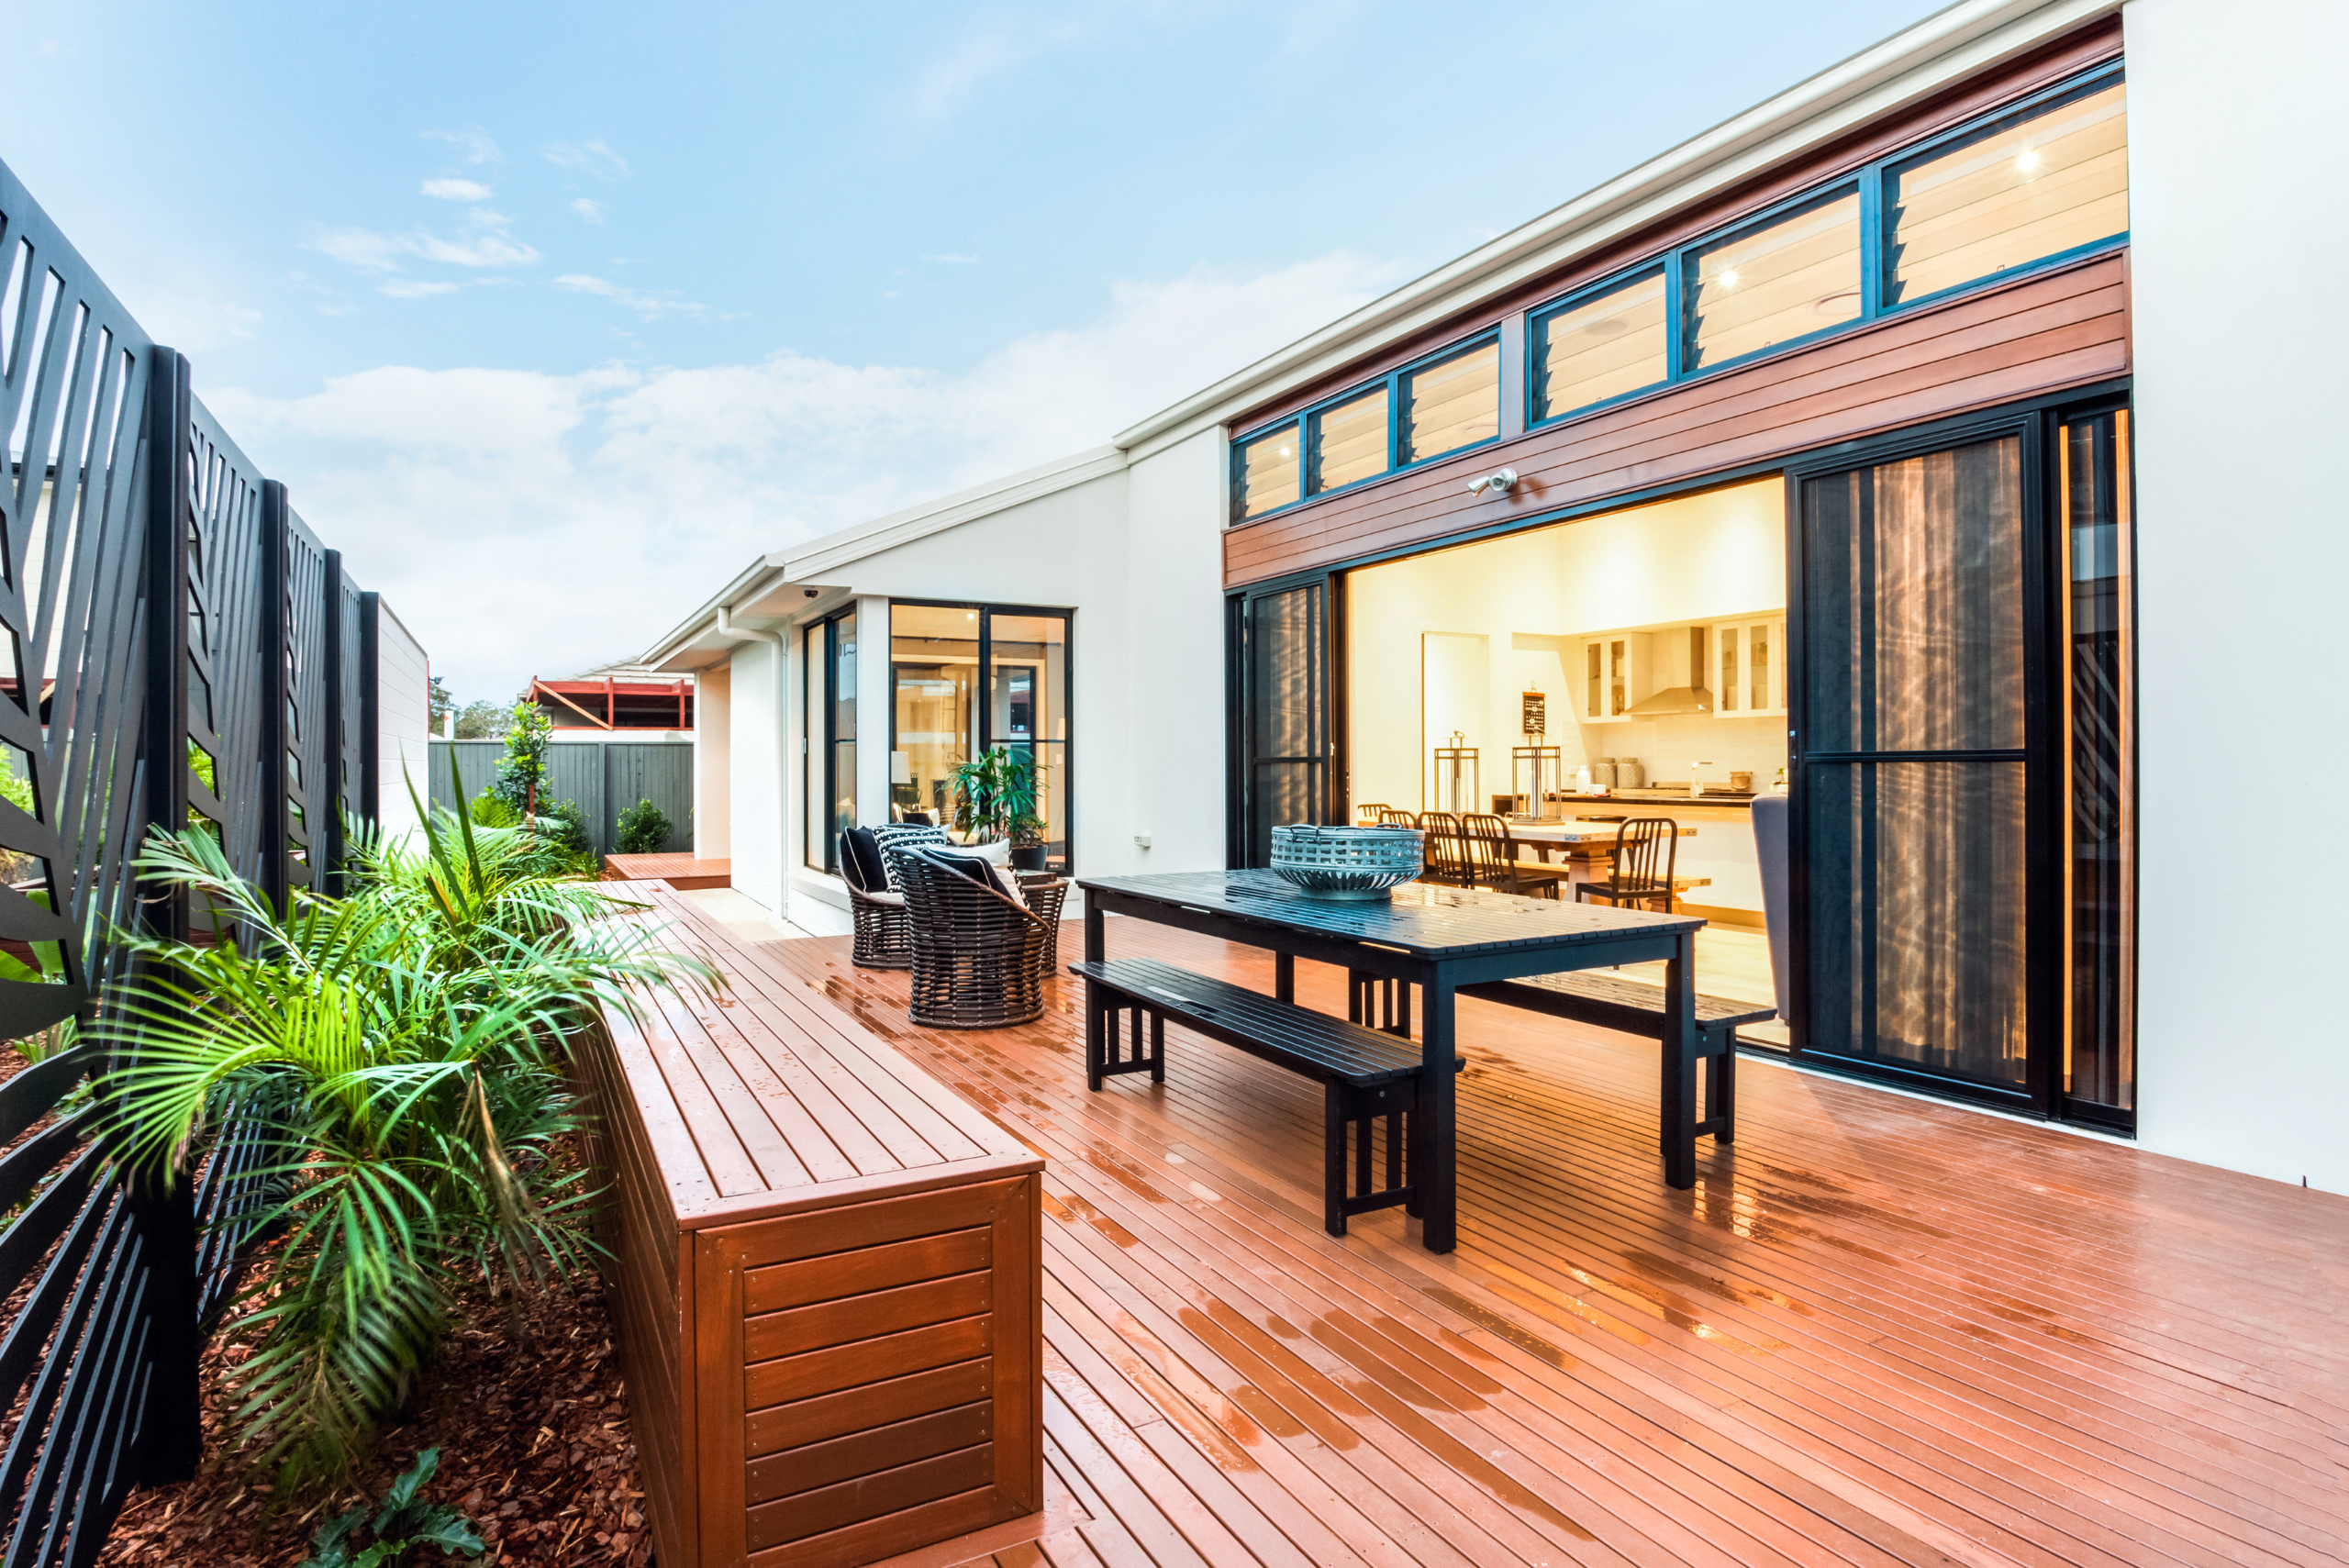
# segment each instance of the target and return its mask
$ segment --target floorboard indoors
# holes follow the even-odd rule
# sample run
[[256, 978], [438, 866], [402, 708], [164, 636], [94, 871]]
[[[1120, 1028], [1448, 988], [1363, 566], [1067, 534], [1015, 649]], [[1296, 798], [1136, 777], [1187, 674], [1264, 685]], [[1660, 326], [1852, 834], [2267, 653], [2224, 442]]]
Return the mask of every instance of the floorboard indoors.
[[[751, 941], [682, 897], [662, 895], [664, 913], [729, 970], [738, 1005], [801, 1013], [819, 997], [913, 1057], [1052, 1162], [1046, 1175], [1046, 1445], [1055, 1502], [1031, 1539], [971, 1557], [1004, 1565], [1361, 1564], [1394, 1568], [1576, 1563], [2336, 1564], [2349, 1558], [2349, 1358], [2339, 1302], [2349, 1284], [2349, 1201], [1749, 1060], [1741, 1072], [1737, 1142], [1701, 1140], [1696, 1189], [1666, 1189], [1655, 1151], [1656, 1045], [1476, 1001], [1461, 1002], [1461, 1241], [1451, 1257], [1428, 1255], [1399, 1209], [1358, 1218], [1342, 1241], [1320, 1229], [1319, 1090], [1298, 1078], [1170, 1027], [1165, 1085], [1131, 1076], [1085, 1091], [1077, 983], [1056, 980], [1045, 1019], [1016, 1029], [952, 1033], [907, 1023], [905, 973], [853, 969], [846, 938]], [[1150, 954], [1270, 991], [1267, 955], [1130, 920], [1109, 921], [1111, 954]], [[1342, 974], [1300, 962], [1298, 1000], [1342, 1013]]]

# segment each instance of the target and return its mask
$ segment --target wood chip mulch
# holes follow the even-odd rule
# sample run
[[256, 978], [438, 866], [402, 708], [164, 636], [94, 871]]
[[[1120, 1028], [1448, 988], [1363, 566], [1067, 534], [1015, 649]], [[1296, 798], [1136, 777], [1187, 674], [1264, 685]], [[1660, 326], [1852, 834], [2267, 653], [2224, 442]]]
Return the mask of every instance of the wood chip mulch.
[[[351, 1485], [328, 1497], [306, 1496], [274, 1509], [268, 1475], [223, 1457], [217, 1441], [228, 1396], [222, 1380], [231, 1336], [216, 1335], [204, 1358], [207, 1459], [196, 1477], [180, 1485], [139, 1491], [127, 1504], [99, 1561], [103, 1566], [167, 1564], [177, 1568], [292, 1568], [306, 1560], [309, 1537], [321, 1522], [352, 1507], [377, 1507], [387, 1485], [426, 1447], [441, 1449], [439, 1469], [424, 1496], [461, 1507], [488, 1545], [481, 1563], [644, 1566], [652, 1555], [636, 1449], [632, 1442], [604, 1290], [593, 1275], [524, 1301], [518, 1314], [484, 1295], [459, 1303], [459, 1329], [424, 1377], [411, 1415], [383, 1431], [373, 1456]], [[417, 1561], [465, 1562], [427, 1549]]]

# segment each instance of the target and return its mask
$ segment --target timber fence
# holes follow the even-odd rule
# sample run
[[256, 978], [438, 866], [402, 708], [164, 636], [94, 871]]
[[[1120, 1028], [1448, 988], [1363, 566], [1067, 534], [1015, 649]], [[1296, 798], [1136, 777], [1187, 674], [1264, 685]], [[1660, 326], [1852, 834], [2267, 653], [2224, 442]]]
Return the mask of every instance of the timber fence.
[[128, 1179], [89, 1134], [100, 1113], [92, 1081], [105, 1061], [53, 1026], [88, 1019], [125, 962], [107, 933], [135, 925], [163, 938], [194, 936], [187, 899], [139, 885], [130, 863], [149, 828], [210, 823], [236, 870], [281, 901], [296, 886], [329, 887], [342, 861], [344, 820], [377, 818], [376, 595], [363, 592], [192, 392], [188, 361], [147, 335], [4, 164], [0, 166], [0, 429], [9, 433], [0, 508], [7, 569], [0, 578], [0, 761], [30, 789], [31, 810], [0, 799], [0, 842], [12, 882], [0, 885], [0, 944], [47, 976], [0, 980], [0, 1040], [18, 1041], [23, 1064], [0, 1087], [0, 1511], [5, 1568], [92, 1562], [130, 1486], [190, 1475], [201, 1448], [196, 1362], [211, 1321], [229, 1297], [271, 1152], [227, 1116], [173, 1184]]
[[[555, 742], [550, 745], [542, 797], [551, 803], [570, 800], [580, 804], [597, 856], [617, 852], [618, 813], [649, 798], [670, 822], [672, 833], [659, 852], [684, 852], [692, 847], [694, 744], [690, 740]], [[459, 802], [451, 765], [452, 756], [469, 798], [495, 783], [505, 747], [503, 740], [431, 740], [429, 806], [457, 810]]]

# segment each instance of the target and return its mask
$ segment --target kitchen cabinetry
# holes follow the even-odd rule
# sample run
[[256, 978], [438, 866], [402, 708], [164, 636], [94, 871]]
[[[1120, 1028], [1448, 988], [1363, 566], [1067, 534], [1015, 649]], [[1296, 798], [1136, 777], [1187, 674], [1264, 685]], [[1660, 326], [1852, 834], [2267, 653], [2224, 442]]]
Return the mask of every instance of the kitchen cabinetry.
[[1715, 696], [1714, 714], [1720, 717], [1777, 717], [1786, 713], [1786, 639], [1784, 617], [1775, 616], [1719, 622], [1714, 625], [1711, 680]]
[[1630, 708], [1655, 690], [1652, 635], [1644, 632], [1619, 632], [1590, 636], [1581, 640], [1582, 665], [1575, 686], [1576, 713], [1583, 723], [1628, 722]]

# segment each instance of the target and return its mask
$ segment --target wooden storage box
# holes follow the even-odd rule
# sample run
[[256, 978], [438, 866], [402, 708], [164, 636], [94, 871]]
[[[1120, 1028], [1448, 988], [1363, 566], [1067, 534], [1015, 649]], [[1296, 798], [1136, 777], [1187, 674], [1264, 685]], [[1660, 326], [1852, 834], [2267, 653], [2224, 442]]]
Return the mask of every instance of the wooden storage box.
[[641, 1028], [620, 1018], [580, 1045], [577, 1073], [598, 1116], [588, 1152], [610, 1184], [600, 1220], [629, 1403], [661, 1568], [861, 1564], [1041, 1510], [1041, 1159], [830, 1006], [739, 951], [716, 954], [736, 984], [724, 1004], [664, 998]]

